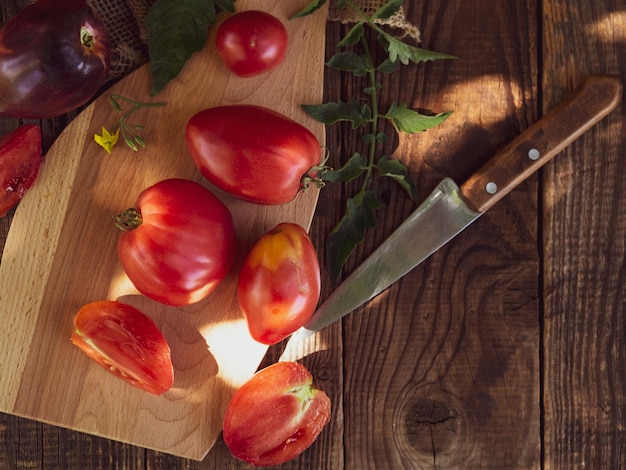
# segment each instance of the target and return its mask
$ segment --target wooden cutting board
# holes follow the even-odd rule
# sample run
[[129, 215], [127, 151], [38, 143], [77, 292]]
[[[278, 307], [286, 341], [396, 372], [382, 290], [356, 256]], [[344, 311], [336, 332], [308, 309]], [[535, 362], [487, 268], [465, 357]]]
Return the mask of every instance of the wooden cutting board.
[[[263, 9], [284, 20], [290, 36], [288, 56], [279, 68], [258, 77], [241, 79], [224, 69], [209, 38], [203, 51], [195, 54], [177, 79], [155, 98], [149, 97], [150, 73], [146, 65], [112, 87], [72, 121], [47, 153], [37, 181], [17, 208], [0, 264], [0, 355], [0, 411], [192, 459], [202, 459], [219, 436], [226, 405], [234, 390], [255, 372], [267, 348], [251, 340], [236, 300], [237, 273], [248, 246], [268, 229], [283, 221], [297, 222], [308, 229], [317, 201], [316, 189], [299, 195], [294, 202], [283, 206], [261, 206], [237, 201], [205, 183], [188, 154], [184, 138], [185, 123], [197, 110], [217, 105], [247, 103], [269, 107], [285, 114], [311, 129], [324, 144], [324, 127], [308, 118], [300, 109], [300, 104], [322, 102], [326, 11], [322, 9], [309, 17], [293, 20], [286, 19], [307, 4], [309, 0], [237, 0], [236, 10]], [[114, 215], [132, 205], [141, 191], [160, 180], [171, 177], [190, 178], [210, 187], [231, 209], [241, 245], [240, 255], [230, 274], [208, 299], [188, 307], [166, 307], [140, 295], [127, 279], [116, 256], [116, 245], [119, 234], [112, 221]], [[122, 382], [91, 361], [70, 342], [73, 317], [83, 304], [102, 299], [116, 299], [136, 306], [157, 321], [171, 347], [176, 379], [171, 390], [158, 398]], [[146, 126], [141, 135], [148, 145], [136, 153], [119, 144], [110, 156], [94, 142], [93, 135], [119, 118], [108, 102], [111, 92], [141, 101], [164, 101], [167, 106], [138, 112], [131, 119]]]

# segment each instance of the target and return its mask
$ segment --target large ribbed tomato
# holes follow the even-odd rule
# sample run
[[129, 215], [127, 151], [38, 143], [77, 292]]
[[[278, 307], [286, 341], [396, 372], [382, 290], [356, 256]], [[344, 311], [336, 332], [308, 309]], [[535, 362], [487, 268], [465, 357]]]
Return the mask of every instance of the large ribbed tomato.
[[305, 230], [299, 225], [292, 223], [282, 223], [262, 236], [252, 247], [244, 261], [238, 280], [238, 297], [241, 310], [247, 322], [251, 336], [257, 341], [266, 344], [274, 344], [282, 340], [302, 326], [311, 318], [320, 297], [320, 268], [316, 250]]
[[157, 183], [141, 193], [134, 208], [129, 209], [116, 217], [116, 225], [124, 231], [118, 242], [118, 255], [126, 274], [139, 291], [150, 298], [169, 305], [187, 305], [205, 298], [223, 279], [230, 269], [234, 260], [237, 243], [236, 234], [231, 215], [227, 207], [208, 189], [193, 181], [184, 179], [168, 179]]
[[313, 133], [297, 122], [279, 113], [263, 107], [247, 105], [226, 105], [203, 110], [194, 115], [187, 124], [186, 138], [191, 156], [203, 175], [212, 183], [221, 189], [248, 202], [277, 205], [291, 202], [303, 186], [303, 182], [312, 169], [320, 164], [322, 150], [319, 141]]

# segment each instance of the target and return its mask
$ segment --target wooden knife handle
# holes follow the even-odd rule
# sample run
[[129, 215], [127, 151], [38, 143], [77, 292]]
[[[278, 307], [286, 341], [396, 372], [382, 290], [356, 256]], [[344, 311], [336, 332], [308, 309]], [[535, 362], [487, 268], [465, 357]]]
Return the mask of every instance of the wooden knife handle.
[[486, 211], [503, 197], [613, 110], [621, 100], [622, 84], [616, 77], [605, 75], [593, 75], [586, 78], [576, 90], [563, 102], [545, 116], [523, 132], [466, 181], [461, 187], [461, 191], [468, 204], [478, 212]]

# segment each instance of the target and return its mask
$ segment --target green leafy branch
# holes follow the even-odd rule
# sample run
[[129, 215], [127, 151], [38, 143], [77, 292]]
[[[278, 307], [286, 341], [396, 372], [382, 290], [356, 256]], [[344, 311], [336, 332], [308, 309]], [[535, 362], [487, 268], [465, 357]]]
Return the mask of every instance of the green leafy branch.
[[[331, 277], [336, 280], [340, 275], [347, 260], [358, 244], [364, 240], [367, 231], [377, 226], [376, 210], [381, 206], [377, 196], [370, 186], [375, 175], [391, 178], [401, 186], [412, 200], [417, 201], [417, 189], [409, 174], [408, 168], [400, 161], [383, 155], [377, 157], [378, 147], [388, 141], [389, 136], [380, 130], [382, 121], [390, 121], [396, 131], [410, 134], [419, 133], [437, 126], [447, 119], [451, 112], [429, 115], [422, 114], [394, 101], [386, 110], [381, 110], [378, 95], [382, 87], [378, 80], [379, 74], [392, 74], [402, 65], [456, 57], [419, 48], [406, 43], [390, 34], [378, 25], [379, 21], [389, 19], [398, 12], [402, 5], [402, 0], [390, 0], [368, 17], [353, 0], [338, 0], [337, 6], [341, 8], [352, 8], [360, 19], [339, 42], [338, 47], [342, 50], [329, 59], [326, 65], [330, 68], [364, 78], [366, 85], [362, 91], [368, 103], [356, 99], [318, 104], [302, 104], [305, 112], [313, 118], [327, 125], [348, 121], [354, 130], [363, 130], [361, 138], [365, 152], [353, 152], [340, 169], [326, 171], [322, 177], [325, 182], [346, 183], [360, 178], [362, 182], [357, 193], [347, 201], [345, 214], [332, 230], [326, 241], [326, 260]], [[365, 28], [371, 28], [377, 35], [378, 44], [386, 51], [386, 57], [382, 63], [375, 65]], [[309, 15], [324, 5], [326, 0], [312, 0], [305, 8], [291, 18]], [[359, 52], [347, 48], [360, 47]]]
[[[110, 104], [115, 111], [121, 114], [118, 120], [108, 129], [102, 126], [102, 134], [95, 134], [94, 139], [97, 144], [104, 148], [106, 152], [110, 154], [119, 140], [120, 132], [126, 145], [134, 151], [138, 151], [139, 147], [145, 147], [144, 139], [137, 133], [145, 128], [143, 125], [129, 122], [129, 117], [139, 109], [146, 108], [162, 107], [166, 104], [162, 102], [144, 103], [116, 94], [111, 94], [109, 97]], [[129, 107], [126, 109], [119, 103], [123, 102]]]

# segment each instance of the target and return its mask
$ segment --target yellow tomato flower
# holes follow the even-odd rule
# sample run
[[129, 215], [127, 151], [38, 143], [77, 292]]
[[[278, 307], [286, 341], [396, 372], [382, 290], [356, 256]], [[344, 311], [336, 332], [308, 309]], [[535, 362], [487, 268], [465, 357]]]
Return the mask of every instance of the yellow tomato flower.
[[94, 134], [94, 139], [97, 144], [104, 148], [107, 153], [111, 154], [113, 148], [117, 143], [119, 138], [120, 128], [112, 135], [106, 128], [102, 127], [102, 135]]

